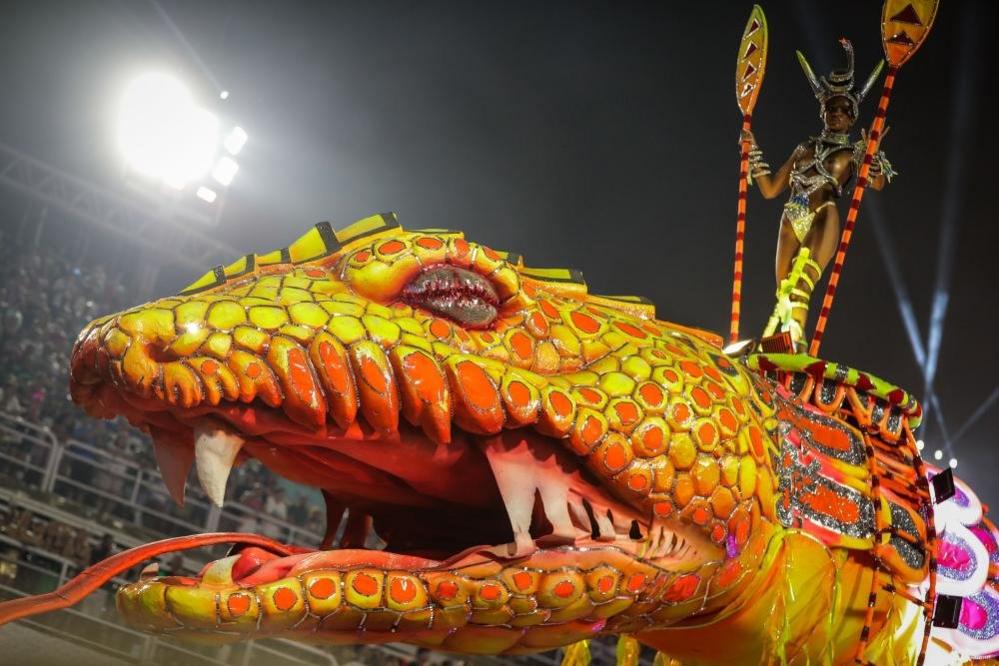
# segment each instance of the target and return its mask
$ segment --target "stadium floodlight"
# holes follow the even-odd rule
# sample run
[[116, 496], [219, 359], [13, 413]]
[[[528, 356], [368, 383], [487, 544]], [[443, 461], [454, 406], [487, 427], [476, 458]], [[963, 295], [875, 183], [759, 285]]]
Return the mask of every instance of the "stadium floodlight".
[[949, 467], [953, 469], [957, 467], [958, 462], [956, 458], [951, 458], [949, 461]]
[[118, 140], [128, 165], [135, 170], [149, 177], [161, 180], [174, 188], [181, 189], [189, 182], [203, 176], [210, 168], [218, 147], [219, 121], [213, 114], [197, 106], [187, 88], [175, 78], [161, 73], [152, 73], [141, 76], [130, 84], [125, 93], [119, 118]]
[[209, 203], [213, 203], [217, 197], [217, 193], [213, 190], [209, 188], [204, 186], [200, 186], [196, 192], [196, 196], [201, 199]]
[[223, 156], [218, 161], [212, 171], [212, 177], [224, 186], [230, 185], [239, 167], [237, 163], [231, 158], [227, 156]]
[[916, 441], [916, 446], [919, 451], [921, 451], [924, 449], [925, 445], [924, 441], [921, 439]]
[[943, 453], [941, 450], [937, 449], [938, 450], [935, 450], [933, 455], [935, 460], [941, 460], [943, 457]]
[[230, 94], [228, 90], [222, 90], [219, 96], [221, 100], [225, 100], [228, 99], [229, 95]]
[[235, 126], [226, 137], [222, 144], [231, 155], [237, 155], [246, 143], [248, 136], [245, 130], [239, 126]]

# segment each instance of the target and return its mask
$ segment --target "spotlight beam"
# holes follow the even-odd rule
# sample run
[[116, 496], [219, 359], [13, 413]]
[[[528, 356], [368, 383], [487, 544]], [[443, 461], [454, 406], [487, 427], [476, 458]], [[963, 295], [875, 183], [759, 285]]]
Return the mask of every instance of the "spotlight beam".
[[992, 392], [979, 406], [965, 422], [955, 433], [951, 440], [951, 444], [955, 444], [968, 430], [969, 428], [988, 412], [991, 407], [999, 400], [999, 385]]
[[926, 411], [926, 405], [931, 404], [935, 410], [934, 417], [939, 427], [944, 440], [944, 447], [948, 453], [953, 453], [952, 448], [952, 442], [939, 400], [936, 394], [932, 393], [927, 395], [924, 400], [924, 416]]
[[[925, 372], [926, 356], [912, 302], [900, 270], [898, 256], [885, 221], [883, 209], [879, 198], [873, 198], [868, 211], [881, 256], [897, 299], [899, 309], [908, 338], [917, 362]], [[938, 398], [931, 385], [923, 400], [924, 419], [928, 419], [931, 405], [934, 411], [932, 412], [942, 433], [945, 445], [949, 452], [953, 441], [948, 435], [948, 430]]]
[[974, 78], [977, 71], [976, 53], [980, 34], [978, 27], [977, 6], [970, 4], [964, 15], [958, 56], [954, 61], [954, 79], [956, 83], [956, 92], [952, 97], [951, 128], [942, 213], [938, 249], [936, 281], [931, 311], [924, 369], [925, 393], [928, 397], [933, 390], [949, 297], [957, 233], [959, 228], [964, 178], [964, 156], [969, 149], [971, 101]]
[[882, 204], [879, 198], [875, 197], [869, 203], [868, 211], [883, 262], [896, 295], [899, 309], [908, 338], [917, 362], [921, 368], [925, 368], [926, 356], [913, 305], [903, 278], [898, 261], [898, 255], [886, 224]]

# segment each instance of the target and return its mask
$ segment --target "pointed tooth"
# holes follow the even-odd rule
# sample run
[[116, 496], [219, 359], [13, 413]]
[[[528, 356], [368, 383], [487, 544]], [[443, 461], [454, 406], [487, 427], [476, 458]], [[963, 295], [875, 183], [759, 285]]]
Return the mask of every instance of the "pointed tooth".
[[615, 515], [613, 511], [609, 511], [610, 519], [614, 526], [614, 530], [618, 534], [628, 535], [631, 527], [631, 521], [627, 519], [627, 517], [619, 513]]
[[647, 558], [653, 558], [657, 557], [662, 545], [662, 529], [660, 524], [654, 524], [649, 528], [645, 552]]
[[485, 454], [490, 465], [505, 506], [514, 536], [515, 549], [518, 554], [524, 549], [533, 549], [533, 540], [530, 535], [530, 528], [536, 493], [534, 460], [525, 441], [519, 440], [511, 446], [509, 442], [504, 442], [503, 436], [491, 437], [484, 444]]
[[241, 553], [211, 562], [203, 571], [201, 575], [201, 584], [205, 586], [214, 586], [225, 587], [232, 586], [234, 582], [232, 574], [235, 564], [242, 557]]
[[651, 528], [655, 534], [655, 547], [649, 550], [654, 558], [662, 557], [665, 553], [668, 547], [669, 541], [669, 534], [662, 524], [658, 523]]
[[668, 555], [670, 551], [672, 540], [672, 534], [664, 528], [662, 528], [662, 535], [660, 539], [657, 557], [664, 557]]
[[391, 434], [398, 431], [399, 417], [399, 396], [392, 370], [388, 359], [380, 346], [370, 340], [363, 340], [350, 345], [349, 356], [357, 382], [358, 393], [360, 400], [360, 411], [370, 425], [376, 430], [385, 434]]
[[154, 449], [154, 454], [161, 476], [170, 495], [178, 506], [183, 506], [185, 492], [186, 480], [194, 460], [195, 454], [193, 446], [176, 441], [172, 435], [156, 428], [150, 428], [153, 437]]
[[664, 557], [672, 555], [678, 542], [677, 536], [673, 533], [668, 531], [664, 533], [662, 555]]
[[569, 512], [574, 526], [585, 532], [592, 532], [590, 518], [584, 506], [584, 501], [577, 496], [573, 495], [569, 501]]
[[676, 550], [678, 543], [678, 537], [674, 534], [670, 536], [665, 545], [665, 555], [669, 556], [673, 554]]
[[537, 539], [547, 545], [574, 543], [577, 538], [588, 536], [589, 533], [574, 525], [568, 510], [568, 504], [563, 497], [560, 502], [558, 495], [549, 499], [545, 499], [545, 493], [542, 486], [542, 505], [546, 517], [552, 525], [552, 532]]
[[309, 354], [325, 392], [328, 404], [329, 413], [340, 428], [345, 430], [355, 422], [358, 409], [358, 400], [357, 389], [349, 365], [346, 352], [340, 342], [328, 332], [323, 331], [316, 334], [309, 348]]
[[208, 426], [195, 428], [195, 460], [199, 482], [209, 499], [220, 508], [223, 504], [227, 480], [234, 461], [245, 441], [242, 437], [218, 428]]
[[586, 532], [576, 527], [573, 523], [569, 513], [568, 486], [564, 476], [553, 475], [547, 482], [538, 483], [537, 488], [540, 494], [544, 512], [548, 520], [552, 525], [552, 533], [543, 537], [546, 542], [573, 543], [578, 537], [587, 536]]
[[139, 580], [143, 580], [149, 578], [155, 577], [159, 572], [159, 565], [156, 561], [145, 566], [140, 572], [139, 576]]
[[615, 537], [615, 533], [613, 525], [608, 515], [610, 510], [606, 508], [595, 504], [593, 506], [593, 515], [597, 522], [597, 526], [599, 534], [596, 540], [605, 541], [613, 541]]
[[598, 522], [595, 516], [596, 510], [588, 499], [584, 498], [582, 501], [583, 508], [587, 513], [589, 527], [592, 538], [597, 539], [600, 535]]
[[658, 539], [659, 535], [657, 528], [654, 524], [649, 530], [642, 549], [639, 551], [645, 559], [650, 559], [654, 558], [659, 543]]
[[663, 527], [661, 527], [657, 557], [663, 557], [668, 553], [671, 542], [672, 535], [668, 530]]
[[668, 554], [672, 542], [673, 534], [663, 526], [660, 526], [661, 533], [657, 557], [664, 557]]
[[447, 380], [442, 369], [435, 359], [423, 351], [414, 347], [399, 345], [391, 351], [390, 358], [397, 377], [403, 414], [410, 423], [421, 427], [429, 438], [437, 443], [446, 444], [451, 442], [451, 406]]

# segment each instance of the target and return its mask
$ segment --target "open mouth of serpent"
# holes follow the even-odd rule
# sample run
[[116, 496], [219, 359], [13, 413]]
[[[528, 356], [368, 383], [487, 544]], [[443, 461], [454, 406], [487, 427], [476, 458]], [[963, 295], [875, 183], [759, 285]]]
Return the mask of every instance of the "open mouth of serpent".
[[[286, 418], [280, 410], [256, 404], [225, 403], [184, 410], [156, 400], [131, 396], [105, 384], [91, 387], [91, 404], [100, 403], [102, 414], [119, 413], [152, 436], [161, 473], [174, 498], [181, 499], [191, 466], [209, 498], [222, 498], [231, 468], [252, 457], [283, 477], [325, 491], [328, 512], [348, 509], [348, 518], [363, 519], [360, 533], [350, 524], [351, 542], [342, 541], [339, 548], [280, 557], [255, 547], [243, 549], [241, 557], [230, 564], [233, 583], [248, 585], [274, 580], [302, 567], [367, 565], [428, 569], [445, 568], [469, 559], [513, 560], [527, 557], [540, 550], [613, 547], [667, 569], [688, 568], [714, 557], [714, 545], [685, 525], [656, 519], [610, 495], [560, 442], [527, 430], [512, 430], [486, 437], [455, 430], [449, 444], [434, 442], [422, 431], [405, 423], [391, 436], [376, 431], [359, 419], [345, 430], [330, 423], [324, 433], [308, 430]], [[368, 531], [373, 529], [386, 544], [384, 550], [363, 550]], [[328, 530], [337, 531], [338, 521], [333, 520]]]

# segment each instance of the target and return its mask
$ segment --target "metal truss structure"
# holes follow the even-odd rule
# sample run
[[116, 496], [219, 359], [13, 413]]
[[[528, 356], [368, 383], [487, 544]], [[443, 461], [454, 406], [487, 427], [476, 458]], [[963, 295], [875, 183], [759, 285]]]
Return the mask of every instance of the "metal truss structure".
[[112, 232], [122, 239], [147, 249], [155, 254], [190, 267], [199, 273], [216, 264], [229, 261], [242, 254], [230, 246], [212, 238], [187, 224], [181, 211], [153, 200], [142, 201], [137, 198], [128, 198], [64, 171], [0, 142], [0, 183], [60, 209], [102, 229]]

